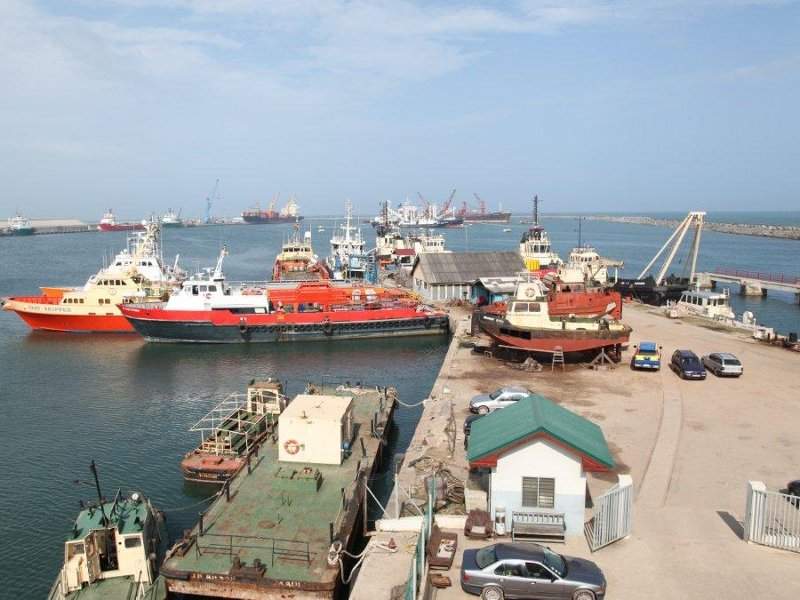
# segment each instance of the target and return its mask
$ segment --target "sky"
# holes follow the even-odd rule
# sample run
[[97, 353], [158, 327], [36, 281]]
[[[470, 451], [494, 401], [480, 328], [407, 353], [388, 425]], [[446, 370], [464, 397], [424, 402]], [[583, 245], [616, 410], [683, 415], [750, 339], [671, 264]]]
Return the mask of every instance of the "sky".
[[544, 212], [682, 210], [798, 210], [800, 199], [800, 3], [787, 0], [524, 0], [513, 1], [313, 0], [1, 0], [0, 5], [0, 219], [19, 211], [30, 218], [73, 217], [97, 220], [108, 206], [122, 217], [135, 218], [175, 207], [186, 217], [201, 216], [217, 178], [220, 188], [211, 213], [231, 216], [280, 194], [278, 205], [294, 194], [304, 214], [340, 214], [348, 197], [357, 213], [374, 213], [383, 199], [397, 203], [418, 194], [440, 203], [456, 188], [455, 202], [475, 203], [475, 192], [490, 206], [528, 212], [532, 194], [539, 194]]

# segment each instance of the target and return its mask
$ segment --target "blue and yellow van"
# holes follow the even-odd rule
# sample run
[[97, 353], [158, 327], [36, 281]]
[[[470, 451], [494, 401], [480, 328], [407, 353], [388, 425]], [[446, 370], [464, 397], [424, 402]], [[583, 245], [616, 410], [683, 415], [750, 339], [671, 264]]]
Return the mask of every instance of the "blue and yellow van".
[[638, 347], [634, 347], [635, 352], [631, 360], [631, 368], [638, 369], [659, 370], [661, 366], [661, 347], [653, 342], [641, 342]]

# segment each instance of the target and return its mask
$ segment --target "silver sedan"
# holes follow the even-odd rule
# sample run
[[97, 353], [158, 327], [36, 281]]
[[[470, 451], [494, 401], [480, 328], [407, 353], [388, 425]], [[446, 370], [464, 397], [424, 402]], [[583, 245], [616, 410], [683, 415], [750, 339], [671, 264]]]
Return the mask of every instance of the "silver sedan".
[[591, 561], [557, 554], [545, 546], [527, 543], [499, 543], [476, 550], [464, 550], [461, 572], [461, 587], [466, 592], [478, 595], [484, 600], [525, 599], [602, 600], [606, 595], [606, 579], [597, 565]]

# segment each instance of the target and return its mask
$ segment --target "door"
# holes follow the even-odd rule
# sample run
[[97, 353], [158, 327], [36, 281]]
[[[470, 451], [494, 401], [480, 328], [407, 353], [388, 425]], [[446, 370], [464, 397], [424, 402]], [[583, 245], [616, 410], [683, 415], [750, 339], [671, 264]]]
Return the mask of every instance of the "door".
[[85, 546], [89, 583], [91, 583], [98, 579], [100, 575], [100, 560], [97, 546], [96, 533], [92, 531], [85, 539]]
[[558, 582], [557, 578], [543, 565], [537, 562], [528, 562], [525, 564], [526, 570], [526, 598], [532, 598], [544, 600], [558, 598], [560, 598], [561, 585]]
[[498, 584], [500, 584], [506, 597], [513, 598], [525, 598], [529, 597], [529, 583], [526, 576], [524, 565], [518, 561], [502, 561], [495, 570], [495, 577]]

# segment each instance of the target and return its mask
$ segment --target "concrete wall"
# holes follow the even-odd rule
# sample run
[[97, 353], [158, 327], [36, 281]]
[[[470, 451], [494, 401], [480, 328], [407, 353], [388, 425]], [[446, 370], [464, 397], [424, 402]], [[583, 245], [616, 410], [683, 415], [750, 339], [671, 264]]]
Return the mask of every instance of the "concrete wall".
[[[511, 512], [517, 510], [564, 513], [568, 535], [581, 535], [583, 531], [585, 512], [586, 476], [582, 470], [580, 457], [548, 442], [540, 439], [506, 454], [499, 459], [496, 467], [492, 469], [490, 488], [490, 513], [494, 518], [494, 511], [498, 506], [506, 508], [507, 525], [510, 529]], [[527, 507], [522, 507], [522, 477], [550, 477], [555, 479], [555, 493], [554, 506], [552, 510]]]

